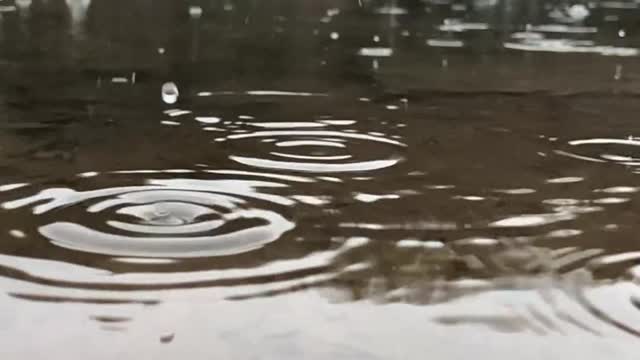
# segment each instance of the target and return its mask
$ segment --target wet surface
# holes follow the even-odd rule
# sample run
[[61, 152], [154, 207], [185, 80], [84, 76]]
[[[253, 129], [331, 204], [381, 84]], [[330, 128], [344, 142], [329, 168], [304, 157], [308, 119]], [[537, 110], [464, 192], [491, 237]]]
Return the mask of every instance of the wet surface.
[[271, 1], [195, 1], [5, 0], [0, 3], [0, 281], [0, 354], [9, 359], [139, 358], [144, 353], [156, 359], [190, 358], [255, 359], [463, 359], [481, 352], [500, 359], [525, 358], [635, 359], [640, 335], [640, 243], [637, 239], [640, 160], [640, 81], [640, 3], [633, 1]]

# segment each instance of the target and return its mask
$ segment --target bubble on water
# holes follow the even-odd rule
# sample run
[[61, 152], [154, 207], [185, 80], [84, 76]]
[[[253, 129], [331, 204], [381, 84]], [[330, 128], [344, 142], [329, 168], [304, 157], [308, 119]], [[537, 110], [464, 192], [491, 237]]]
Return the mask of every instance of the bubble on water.
[[330, 38], [333, 40], [338, 40], [340, 38], [340, 34], [337, 32], [331, 32], [330, 34]]

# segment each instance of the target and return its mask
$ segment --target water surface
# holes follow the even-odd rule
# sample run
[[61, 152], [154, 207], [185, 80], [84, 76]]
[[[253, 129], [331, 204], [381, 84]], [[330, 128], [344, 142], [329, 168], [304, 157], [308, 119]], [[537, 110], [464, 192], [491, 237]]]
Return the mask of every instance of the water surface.
[[635, 358], [640, 328], [640, 244], [637, 240], [640, 160], [638, 1], [565, 2], [561, 1], [220, 1], [6, 0], [0, 3], [0, 304], [0, 353], [7, 359], [139, 358], [266, 359], [463, 359], [481, 352], [500, 359]]

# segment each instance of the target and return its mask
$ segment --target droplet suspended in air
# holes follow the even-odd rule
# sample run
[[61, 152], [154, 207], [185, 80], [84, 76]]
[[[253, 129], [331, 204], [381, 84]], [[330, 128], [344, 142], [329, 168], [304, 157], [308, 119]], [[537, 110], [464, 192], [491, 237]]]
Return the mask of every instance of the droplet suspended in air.
[[202, 16], [203, 10], [200, 6], [190, 6], [189, 9], [189, 13], [190, 17], [194, 19], [198, 19]]
[[162, 97], [162, 100], [167, 104], [173, 104], [177, 102], [179, 94], [178, 88], [176, 84], [172, 82], [167, 82], [162, 85], [161, 93]]
[[22, 10], [26, 9], [30, 7], [32, 3], [32, 0], [15, 0], [15, 4], [18, 8]]
[[588, 17], [590, 14], [590, 12], [586, 6], [582, 4], [574, 4], [567, 9], [567, 13], [572, 20], [577, 21], [581, 21]]

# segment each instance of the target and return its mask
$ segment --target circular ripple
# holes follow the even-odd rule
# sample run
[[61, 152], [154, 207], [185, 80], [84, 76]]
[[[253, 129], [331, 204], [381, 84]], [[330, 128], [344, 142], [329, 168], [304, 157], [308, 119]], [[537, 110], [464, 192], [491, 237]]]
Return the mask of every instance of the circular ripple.
[[576, 293], [577, 300], [595, 317], [614, 328], [640, 338], [640, 328], [638, 324], [640, 320], [640, 267], [638, 263], [640, 259], [640, 252], [636, 251], [616, 254], [607, 254], [590, 260], [587, 264], [586, 269], [582, 276], [596, 285], [594, 286], [580, 288]]
[[[54, 220], [38, 227], [38, 231], [55, 245], [74, 250], [115, 256], [177, 258], [219, 256], [243, 253], [263, 246], [278, 239], [284, 233], [293, 228], [294, 224], [274, 210], [278, 206], [292, 205], [293, 201], [283, 197], [259, 192], [258, 188], [269, 188], [286, 186], [276, 182], [247, 180], [149, 179], [145, 185], [116, 187], [87, 191], [78, 191], [66, 188], [53, 188], [44, 190], [34, 195], [3, 203], [2, 207], [9, 210], [28, 206], [32, 206], [33, 213], [47, 219], [53, 216]], [[72, 220], [80, 208], [82, 223]]]
[[[337, 173], [370, 171], [390, 167], [401, 161], [401, 156], [397, 155], [397, 148], [406, 147], [403, 143], [387, 137], [381, 133], [369, 134], [359, 133], [354, 130], [308, 130], [311, 126], [302, 126], [298, 123], [294, 126], [290, 123], [270, 123], [266, 126], [255, 123], [250, 126], [269, 129], [229, 135], [222, 139], [236, 142], [249, 141], [254, 145], [256, 140], [260, 140], [257, 153], [231, 155], [231, 159], [244, 165], [263, 169], [284, 170], [313, 173]], [[324, 127], [333, 124], [309, 122], [305, 124], [318, 125]], [[255, 146], [241, 146], [242, 152], [255, 148]]]
[[640, 166], [640, 140], [633, 138], [620, 139], [614, 138], [592, 138], [590, 139], [581, 139], [569, 141], [570, 148], [563, 150], [555, 150], [556, 154], [590, 162], [619, 164], [626, 166]]

